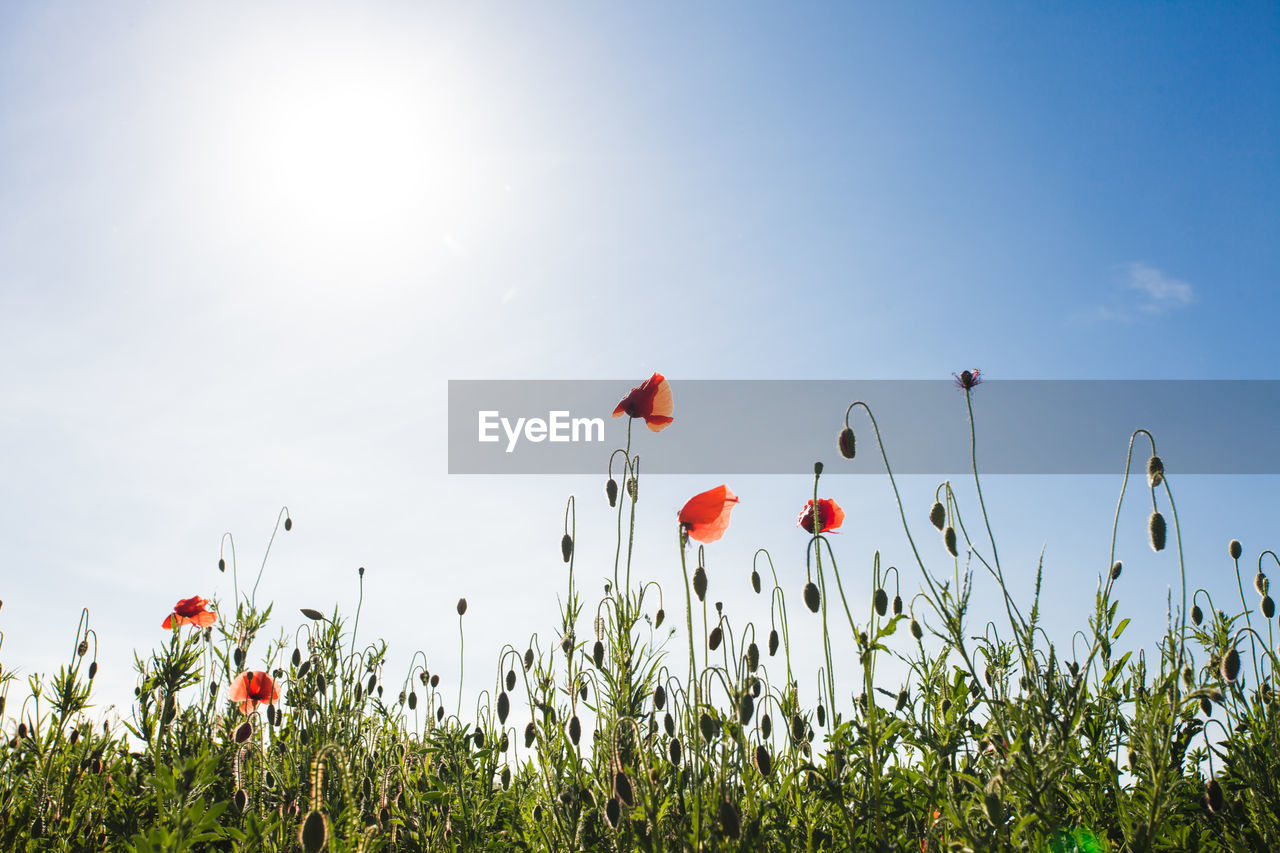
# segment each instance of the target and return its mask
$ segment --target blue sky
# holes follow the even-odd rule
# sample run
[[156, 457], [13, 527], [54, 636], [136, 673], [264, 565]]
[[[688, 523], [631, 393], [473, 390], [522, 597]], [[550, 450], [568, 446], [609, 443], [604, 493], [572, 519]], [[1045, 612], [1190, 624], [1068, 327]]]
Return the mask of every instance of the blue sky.
[[[301, 606], [354, 608], [356, 566], [368, 566], [362, 635], [385, 635], [398, 662], [420, 647], [446, 679], [456, 666], [454, 601], [469, 596], [469, 673], [491, 672], [499, 645], [551, 631], [564, 580], [557, 546], [565, 496], [580, 495], [580, 572], [591, 577], [612, 547], [599, 479], [448, 477], [443, 412], [449, 378], [619, 379], [619, 395], [655, 370], [680, 378], [938, 378], [970, 366], [1001, 378], [1276, 378], [1273, 331], [1280, 222], [1280, 12], [1271, 4], [792, 4], [360, 4], [6, 5], [0, 15], [0, 357], [6, 365], [0, 407], [6, 576], [0, 657], [7, 671], [56, 669], [84, 605], [101, 637], [104, 702], [127, 699], [132, 652], [162, 641], [159, 622], [178, 597], [232, 593], [215, 566], [220, 535], [231, 529], [251, 577], [281, 505], [290, 505], [297, 527], [274, 547], [260, 593], [284, 615]], [[986, 493], [1005, 557], [1020, 561], [1023, 586], [1043, 544], [1065, 634], [1079, 625], [1105, 554], [1127, 436], [1116, 436], [1117, 477], [1001, 478]], [[1177, 460], [1167, 460], [1199, 584], [1222, 583], [1226, 539], [1240, 537], [1251, 555], [1272, 546], [1274, 477], [1176, 479]], [[794, 573], [805, 543], [794, 527], [808, 475], [731, 483], [743, 500], [728, 537], [711, 552], [745, 617], [750, 554], [763, 545]], [[876, 547], [901, 566], [907, 557], [884, 482], [835, 477], [829, 489], [853, 513], [842, 545], [851, 572], [865, 570]], [[667, 525], [686, 497], [718, 483], [672, 477], [648, 481], [637, 558], [660, 579], [679, 575]], [[1148, 638], [1159, 628], [1172, 562], [1144, 551], [1144, 511], [1125, 520]], [[936, 481], [908, 482], [922, 520]]]

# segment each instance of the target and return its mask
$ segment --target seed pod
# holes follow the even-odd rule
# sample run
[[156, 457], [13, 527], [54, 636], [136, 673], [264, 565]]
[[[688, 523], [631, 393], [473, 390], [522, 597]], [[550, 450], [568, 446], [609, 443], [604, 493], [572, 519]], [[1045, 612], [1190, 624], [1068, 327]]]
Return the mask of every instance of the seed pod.
[[935, 501], [931, 507], [929, 515], [930, 522], [940, 531], [944, 529], [946, 518], [945, 508], [941, 502]]
[[751, 576], [751, 584], [754, 592], [758, 594], [761, 592], [761, 579], [758, 571], [753, 569]]
[[573, 552], [573, 540], [570, 534], [566, 533], [562, 537], [561, 544], [561, 548], [563, 560], [566, 563], [570, 562]]
[[457, 613], [460, 616], [464, 615], [468, 607], [466, 598], [460, 598], [456, 606]]
[[877, 588], [874, 594], [874, 604], [876, 612], [882, 617], [886, 615], [888, 606], [888, 599], [886, 591], [882, 588]]
[[1122, 565], [1121, 561], [1115, 561], [1110, 571], [1110, 577], [1113, 581], [1120, 577], [1122, 570]]
[[722, 640], [722, 629], [718, 626], [711, 630], [708, 641], [709, 650], [713, 651], [717, 650]]
[[1203, 620], [1203, 613], [1201, 609], [1198, 605], [1193, 605], [1191, 612], [1191, 617], [1194, 625], [1199, 626]]
[[1232, 539], [1229, 544], [1229, 555], [1234, 560], [1239, 560], [1242, 555], [1242, 546], [1238, 539]]
[[672, 737], [669, 742], [667, 751], [668, 757], [672, 765], [678, 767], [681, 765], [682, 755], [682, 746], [680, 738]]
[[754, 712], [754, 701], [750, 693], [744, 693], [739, 702], [739, 717], [740, 723], [744, 726], [748, 724]]
[[1161, 484], [1164, 476], [1164, 469], [1162, 461], [1158, 456], [1151, 456], [1148, 462], [1147, 470], [1149, 485], [1153, 488]]
[[655, 629], [659, 628], [665, 619], [665, 612], [663, 608], [659, 608], [656, 613], [655, 617], [654, 626]]
[[571, 742], [576, 746], [579, 743], [581, 735], [581, 723], [578, 716], [575, 714], [570, 719], [568, 727], [568, 731]]
[[1224, 680], [1229, 683], [1234, 683], [1238, 676], [1240, 668], [1240, 658], [1237, 650], [1233, 647], [1227, 652], [1222, 661], [1220, 668], [1221, 674]]
[[923, 635], [922, 625], [914, 618], [912, 618], [910, 624], [910, 631], [913, 637], [917, 640], [921, 640]]
[[953, 526], [947, 526], [944, 532], [944, 543], [947, 550], [954, 558], [958, 556], [956, 532]]
[[593, 646], [592, 657], [597, 668], [603, 668], [605, 649], [602, 641], [596, 640]]
[[817, 613], [820, 607], [821, 602], [821, 598], [819, 590], [816, 584], [811, 581], [805, 585], [803, 592], [803, 598], [806, 605], [812, 612]]
[[894, 596], [893, 603], [893, 612], [895, 616], [903, 614], [903, 602], [899, 594]]
[[1206, 805], [1210, 811], [1216, 814], [1221, 812], [1224, 808], [1225, 803], [1223, 790], [1220, 784], [1216, 778], [1210, 778], [1206, 784], [1206, 788], [1204, 799]]
[[700, 566], [695, 569], [693, 577], [693, 587], [696, 595], [699, 601], [705, 601], [705, 597], [707, 590], [707, 576], [704, 568]]
[[504, 723], [510, 711], [510, 701], [507, 693], [504, 691], [499, 694], [496, 702], [498, 719], [500, 723]]
[[616, 797], [610, 797], [606, 802], [604, 809], [604, 814], [607, 821], [611, 828], [616, 829], [618, 828], [621, 813], [619, 801]]
[[736, 841], [740, 836], [741, 832], [741, 821], [737, 808], [730, 802], [722, 799], [718, 811], [718, 819], [723, 835]]
[[674, 736], [676, 729], [674, 719], [669, 711], [664, 714], [664, 729], [669, 738], [670, 737]]
[[1274, 617], [1276, 612], [1275, 604], [1272, 598], [1268, 595], [1264, 595], [1261, 601], [1261, 610], [1265, 618], [1270, 619]]
[[855, 458], [856, 452], [856, 436], [851, 428], [846, 427], [840, 433], [838, 439], [838, 447], [841, 454], [844, 458], [849, 459]]
[[1154, 551], [1158, 552], [1164, 549], [1166, 542], [1166, 523], [1161, 513], [1156, 511], [1151, 514], [1149, 521], [1149, 526], [1150, 544]]
[[769, 656], [775, 656], [778, 650], [780, 643], [780, 637], [779, 633], [776, 629], [772, 629], [769, 636], [768, 649]]
[[606, 485], [606, 494], [610, 507], [615, 507], [618, 494], [618, 483], [612, 478], [608, 478]]
[[760, 657], [759, 648], [755, 642], [751, 642], [748, 647], [747, 652], [746, 659], [749, 672], [755, 673], [759, 667]]

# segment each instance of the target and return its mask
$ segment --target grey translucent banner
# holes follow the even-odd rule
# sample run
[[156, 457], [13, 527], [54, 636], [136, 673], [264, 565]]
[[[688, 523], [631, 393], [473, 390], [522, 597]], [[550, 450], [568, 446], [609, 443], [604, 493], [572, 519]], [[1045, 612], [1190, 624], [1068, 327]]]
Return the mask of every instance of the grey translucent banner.
[[[950, 381], [916, 380], [673, 380], [674, 422], [660, 434], [651, 433], [639, 419], [632, 426], [632, 452], [640, 454], [643, 472], [662, 474], [791, 474], [811, 471], [814, 460], [826, 462], [826, 473], [884, 473], [885, 469], [868, 414], [859, 406], [849, 417], [858, 442], [855, 461], [841, 459], [836, 443], [848, 404], [859, 399], [871, 406], [894, 473], [954, 476], [970, 470], [970, 438], [965, 393]], [[1275, 439], [1280, 417], [1280, 380], [987, 380], [972, 390], [980, 472], [992, 474], [1115, 474], [1123, 471], [1129, 437], [1137, 427], [1150, 430], [1170, 474], [1280, 474], [1280, 448]], [[638, 381], [534, 381], [450, 380], [448, 408], [450, 474], [601, 474], [613, 449], [625, 446], [628, 419], [610, 417], [616, 405]], [[1135, 471], [1143, 472], [1149, 450], [1144, 440], [1135, 449]]]

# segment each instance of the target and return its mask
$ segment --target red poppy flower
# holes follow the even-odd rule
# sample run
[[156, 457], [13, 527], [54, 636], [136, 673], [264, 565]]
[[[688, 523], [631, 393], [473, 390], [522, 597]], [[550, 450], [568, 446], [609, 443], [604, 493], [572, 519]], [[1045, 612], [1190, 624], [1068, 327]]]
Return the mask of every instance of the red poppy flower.
[[673, 401], [669, 384], [662, 374], [655, 372], [650, 378], [630, 391], [614, 410], [613, 417], [620, 417], [624, 414], [633, 418], [643, 418], [651, 431], [659, 432], [672, 423]]
[[246, 714], [254, 713], [260, 703], [274, 703], [280, 699], [280, 689], [267, 672], [257, 671], [240, 672], [229, 686], [227, 696], [230, 701], [240, 703], [241, 710]]
[[[820, 532], [833, 531], [841, 526], [845, 517], [844, 512], [834, 500], [828, 499], [818, 499], [818, 513], [820, 525]], [[798, 518], [798, 525], [810, 533], [814, 533], [814, 501], [810, 500]]]
[[731, 511], [740, 499], [730, 491], [727, 486], [722, 485], [692, 497], [680, 511], [679, 521], [687, 530], [691, 538], [706, 543], [714, 542], [722, 537], [729, 523]]
[[216, 621], [217, 617], [215, 612], [207, 610], [208, 600], [197, 596], [193, 596], [178, 602], [162, 624], [163, 629], [169, 629], [186, 624], [194, 625], [201, 628], [213, 625]]

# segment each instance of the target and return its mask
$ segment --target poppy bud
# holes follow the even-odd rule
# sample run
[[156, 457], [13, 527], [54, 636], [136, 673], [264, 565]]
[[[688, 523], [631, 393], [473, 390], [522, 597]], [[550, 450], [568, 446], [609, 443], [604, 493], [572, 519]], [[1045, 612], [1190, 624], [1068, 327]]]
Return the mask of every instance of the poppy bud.
[[775, 656], [778, 650], [780, 643], [780, 637], [779, 633], [776, 629], [772, 629], [770, 633], [768, 642], [769, 656]]
[[292, 520], [290, 516], [286, 515], [284, 523], [284, 529], [286, 532], [291, 531], [293, 524]]
[[923, 635], [922, 625], [915, 619], [912, 617], [910, 625], [910, 630], [913, 637], [917, 640], [921, 640]]
[[764, 713], [761, 718], [760, 723], [762, 737], [767, 740], [771, 736], [772, 726], [771, 718], [768, 713]]
[[629, 807], [634, 804], [634, 792], [632, 784], [629, 778], [625, 772], [619, 770], [614, 777], [614, 789], [619, 801]]
[[531, 720], [527, 725], [525, 731], [525, 738], [526, 748], [531, 747], [536, 737], [536, 728], [534, 723]]
[[1263, 572], [1260, 571], [1255, 575], [1254, 584], [1255, 589], [1261, 597], [1268, 594], [1269, 590], [1269, 582], [1266, 576]]
[[1265, 618], [1270, 619], [1274, 617], [1276, 610], [1274, 601], [1269, 595], [1262, 597], [1261, 604], [1261, 610]]
[[715, 651], [720, 645], [722, 638], [722, 629], [718, 626], [713, 628], [709, 635], [708, 644], [710, 650]]
[[1149, 524], [1150, 544], [1154, 551], [1158, 552], [1164, 549], [1166, 542], [1166, 524], [1161, 512], [1155, 511], [1150, 515]]
[[575, 714], [570, 719], [568, 727], [568, 731], [571, 742], [576, 746], [579, 743], [581, 735], [581, 723], [578, 716]]
[[97, 673], [98, 669], [98, 665], [96, 661], [92, 661], [88, 669], [88, 676], [89, 680], [93, 680]]
[[633, 503], [637, 502], [638, 492], [638, 484], [636, 478], [628, 477], [626, 481], [626, 488], [629, 496]]
[[665, 688], [660, 684], [655, 687], [653, 694], [653, 702], [656, 710], [661, 710], [665, 707], [666, 695]]
[[531, 647], [527, 649], [523, 659], [524, 668], [526, 672], [531, 668], [534, 661], [534, 654]]
[[239, 668], [243, 665], [246, 657], [246, 653], [244, 649], [238, 647], [234, 650], [233, 659], [236, 667]]
[[1164, 473], [1164, 469], [1162, 461], [1159, 456], [1151, 456], [1148, 462], [1147, 471], [1150, 486], [1153, 488], [1159, 485], [1163, 481]]
[[718, 818], [721, 830], [725, 837], [736, 840], [740, 837], [741, 829], [740, 817], [737, 809], [730, 801], [722, 800], [719, 805]]
[[358, 568], [358, 576], [362, 579], [365, 573], [365, 567], [362, 566]]
[[225, 572], [226, 563], [224, 559], [220, 558], [218, 562], [218, 570], [221, 572]]
[[456, 609], [459, 616], [464, 615], [467, 609], [467, 600], [464, 598], [460, 598], [457, 604]]
[[510, 707], [510, 701], [507, 693], [504, 691], [499, 694], [496, 702], [498, 719], [500, 723], [504, 723], [509, 713]]
[[838, 447], [842, 456], [847, 459], [854, 459], [856, 452], [856, 441], [854, 431], [850, 428], [846, 427], [840, 433], [838, 439]]
[[944, 532], [944, 543], [947, 550], [953, 557], [958, 557], [956, 530], [951, 526], [947, 526]]
[[411, 690], [407, 698], [407, 703], [410, 710], [416, 709], [418, 698], [416, 692]]
[[804, 740], [805, 732], [805, 725], [803, 720], [798, 714], [791, 716], [790, 723], [790, 733], [793, 741], [799, 743]]
[[755, 642], [751, 642], [748, 647], [746, 658], [749, 671], [754, 673], [758, 668], [760, 659], [759, 648]]
[[88, 652], [89, 646], [87, 640], [81, 640], [77, 647], [77, 655], [82, 657]]
[[604, 645], [601, 641], [598, 640], [594, 643], [592, 655], [593, 660], [598, 669], [603, 667], [605, 650]]
[[252, 727], [251, 723], [246, 721], [239, 726], [236, 731], [234, 737], [236, 743], [245, 743], [250, 737], [252, 733]]
[[329, 825], [327, 817], [323, 814], [313, 809], [307, 816], [299, 829], [299, 843], [305, 853], [319, 853], [327, 844], [329, 836]]
[[291, 658], [291, 662], [294, 667], [297, 667], [301, 662], [301, 656], [300, 649], [295, 648], [292, 654]]
[[500, 778], [501, 784], [504, 791], [509, 790], [512, 776], [510, 768], [508, 765], [504, 765]]
[[761, 579], [758, 571], [753, 569], [751, 576], [751, 583], [754, 591], [758, 594], [761, 592]]
[[613, 478], [609, 478], [606, 484], [606, 494], [610, 507], [616, 506], [616, 504], [618, 493], [618, 484]]
[[825, 727], [826, 715], [825, 708], [823, 704], [819, 703], [816, 710], [816, 714], [819, 727]]
[[678, 767], [681, 765], [682, 755], [682, 746], [680, 738], [672, 737], [668, 745], [668, 757], [672, 765]]
[[874, 595], [874, 604], [876, 612], [881, 616], [885, 616], [888, 608], [888, 599], [886, 591], [882, 588], [876, 588]]
[[1191, 617], [1194, 625], [1198, 626], [1202, 623], [1203, 617], [1203, 613], [1201, 609], [1198, 605], [1193, 605], [1191, 612]]
[[713, 739], [715, 735], [715, 724], [713, 718], [705, 711], [701, 713], [699, 720], [699, 728], [704, 740], [709, 741]]
[[761, 776], [767, 778], [771, 776], [772, 766], [772, 758], [768, 748], [764, 743], [757, 746], [754, 755], [754, 763], [757, 770]]
[[1122, 565], [1121, 561], [1115, 561], [1110, 571], [1110, 576], [1113, 581], [1120, 577], [1122, 570]]
[[509, 669], [505, 679], [506, 689], [509, 691], [514, 689], [517, 681], [516, 675], [513, 669]]
[[754, 712], [754, 700], [750, 693], [744, 693], [741, 698], [738, 705], [739, 719], [741, 724], [745, 726], [750, 720]]
[[665, 612], [663, 608], [659, 608], [655, 616], [654, 627], [655, 629], [661, 626], [665, 618]]
[[665, 712], [663, 723], [664, 729], [669, 737], [675, 735], [675, 722], [670, 712]]
[[606, 802], [604, 809], [605, 818], [612, 829], [617, 829], [620, 819], [621, 811], [618, 799], [614, 797], [610, 797]]
[[1234, 539], [1229, 542], [1229, 554], [1233, 560], [1239, 560], [1242, 554], [1242, 548], [1241, 544], [1238, 540]]
[[930, 509], [929, 518], [930, 522], [940, 531], [944, 529], [946, 514], [943, 504], [939, 501], [935, 501]]
[[704, 601], [707, 588], [707, 576], [704, 568], [700, 566], [695, 569], [693, 577], [693, 586], [695, 593], [700, 601]]
[[1220, 669], [1221, 674], [1224, 680], [1229, 683], [1234, 683], [1239, 673], [1240, 665], [1240, 658], [1238, 653], [1233, 646], [1224, 657], [1221, 664]]
[[430, 685], [433, 689], [439, 686], [439, 674], [432, 674], [430, 680]]
[[901, 615], [903, 611], [903, 602], [899, 594], [894, 596], [893, 603], [893, 611], [894, 615]]
[[1206, 789], [1204, 797], [1205, 804], [1212, 813], [1220, 813], [1223, 809], [1225, 804], [1223, 791], [1221, 786], [1216, 778], [1210, 778], [1206, 784]]
[[811, 581], [805, 585], [803, 592], [803, 598], [806, 605], [812, 612], [817, 613], [821, 603], [821, 598], [819, 590], [816, 584]]
[[573, 552], [573, 540], [569, 533], [565, 533], [562, 537], [561, 544], [561, 548], [563, 560], [566, 563], [570, 562]]
[[822, 461], [815, 461], [814, 466], [814, 472], [815, 476], [820, 476], [823, 472], [824, 467]]

